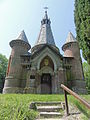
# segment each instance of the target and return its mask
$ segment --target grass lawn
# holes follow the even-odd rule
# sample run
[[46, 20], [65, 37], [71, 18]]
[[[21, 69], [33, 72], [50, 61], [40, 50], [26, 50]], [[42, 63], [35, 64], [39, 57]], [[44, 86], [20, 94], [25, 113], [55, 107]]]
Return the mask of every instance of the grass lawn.
[[[35, 119], [38, 114], [36, 111], [30, 110], [29, 111], [29, 106], [30, 102], [35, 101], [64, 101], [64, 95], [45, 95], [29, 94], [0, 94], [0, 120], [35, 120]], [[88, 120], [88, 119], [90, 116], [90, 112], [86, 107], [79, 103], [76, 99], [69, 95], [68, 96], [69, 102], [72, 102], [74, 104], [85, 114], [84, 119], [87, 120]], [[90, 102], [90, 95], [82, 95], [83, 98]]]

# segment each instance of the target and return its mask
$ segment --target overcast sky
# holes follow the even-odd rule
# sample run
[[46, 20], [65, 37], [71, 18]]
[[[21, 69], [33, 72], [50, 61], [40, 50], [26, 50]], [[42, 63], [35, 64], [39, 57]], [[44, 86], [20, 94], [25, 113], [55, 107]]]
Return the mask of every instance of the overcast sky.
[[23, 30], [25, 31], [27, 37], [29, 42], [31, 45], [32, 46], [34, 45], [37, 39], [40, 29], [41, 21], [44, 15], [44, 11], [46, 10], [42, 9], [46, 6], [48, 6], [48, 15], [50, 18], [51, 22], [51, 26], [55, 41], [56, 44], [59, 48], [62, 55], [63, 53], [61, 49], [62, 46], [65, 42], [68, 32], [71, 31], [75, 37], [76, 37], [74, 21], [74, 0], [0, 0], [0, 53], [4, 54], [8, 59], [11, 52], [11, 47], [10, 49], [9, 43], [11, 40], [16, 39], [19, 33]]

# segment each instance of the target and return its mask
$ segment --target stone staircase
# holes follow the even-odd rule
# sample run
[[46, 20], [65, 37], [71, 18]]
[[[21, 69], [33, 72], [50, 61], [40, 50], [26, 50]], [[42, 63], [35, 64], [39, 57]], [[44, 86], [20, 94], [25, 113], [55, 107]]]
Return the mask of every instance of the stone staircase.
[[[62, 116], [62, 112], [59, 111], [63, 111], [65, 107], [65, 104], [61, 102], [36, 102], [37, 109], [39, 113], [39, 117], [40, 119], [43, 118], [61, 118]], [[39, 119], [38, 118], [38, 120], [39, 120]]]

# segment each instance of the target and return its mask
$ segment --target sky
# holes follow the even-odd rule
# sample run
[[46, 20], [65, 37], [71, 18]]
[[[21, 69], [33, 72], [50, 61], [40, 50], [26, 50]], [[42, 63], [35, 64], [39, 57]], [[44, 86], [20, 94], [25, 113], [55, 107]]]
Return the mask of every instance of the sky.
[[48, 15], [51, 21], [51, 26], [55, 42], [57, 46], [60, 50], [60, 53], [63, 54], [63, 52], [61, 48], [64, 43], [65, 43], [68, 33], [69, 32], [71, 31], [76, 38], [75, 26], [74, 21], [74, 0], [0, 0], [0, 53], [4, 55], [8, 58], [9, 58], [11, 51], [9, 44], [10, 41], [16, 39], [21, 31], [24, 30], [28, 39], [28, 40], [31, 45], [31, 47], [33, 47], [38, 37], [40, 29], [41, 21], [44, 16], [44, 11], [45, 13], [44, 7], [48, 6]]

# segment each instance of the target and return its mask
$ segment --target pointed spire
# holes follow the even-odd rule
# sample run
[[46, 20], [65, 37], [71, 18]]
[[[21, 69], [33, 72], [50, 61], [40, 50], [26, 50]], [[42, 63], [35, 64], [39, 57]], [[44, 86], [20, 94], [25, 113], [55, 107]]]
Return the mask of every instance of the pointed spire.
[[71, 32], [69, 32], [65, 43], [74, 42], [76, 41], [76, 39]]
[[48, 7], [44, 7], [45, 11], [45, 14], [44, 19], [48, 19], [47, 11]]
[[45, 11], [44, 21], [45, 20], [47, 19], [48, 21], [48, 18], [47, 11]]
[[38, 39], [35, 45], [42, 44], [48, 44], [56, 46], [55, 45], [55, 44], [52, 32], [50, 24], [51, 23], [50, 19], [48, 19], [47, 11], [45, 11], [45, 15], [41, 22], [41, 27]]
[[17, 38], [17, 39], [22, 40], [28, 43], [28, 40], [24, 31], [25, 30], [22, 30], [18, 37]]

